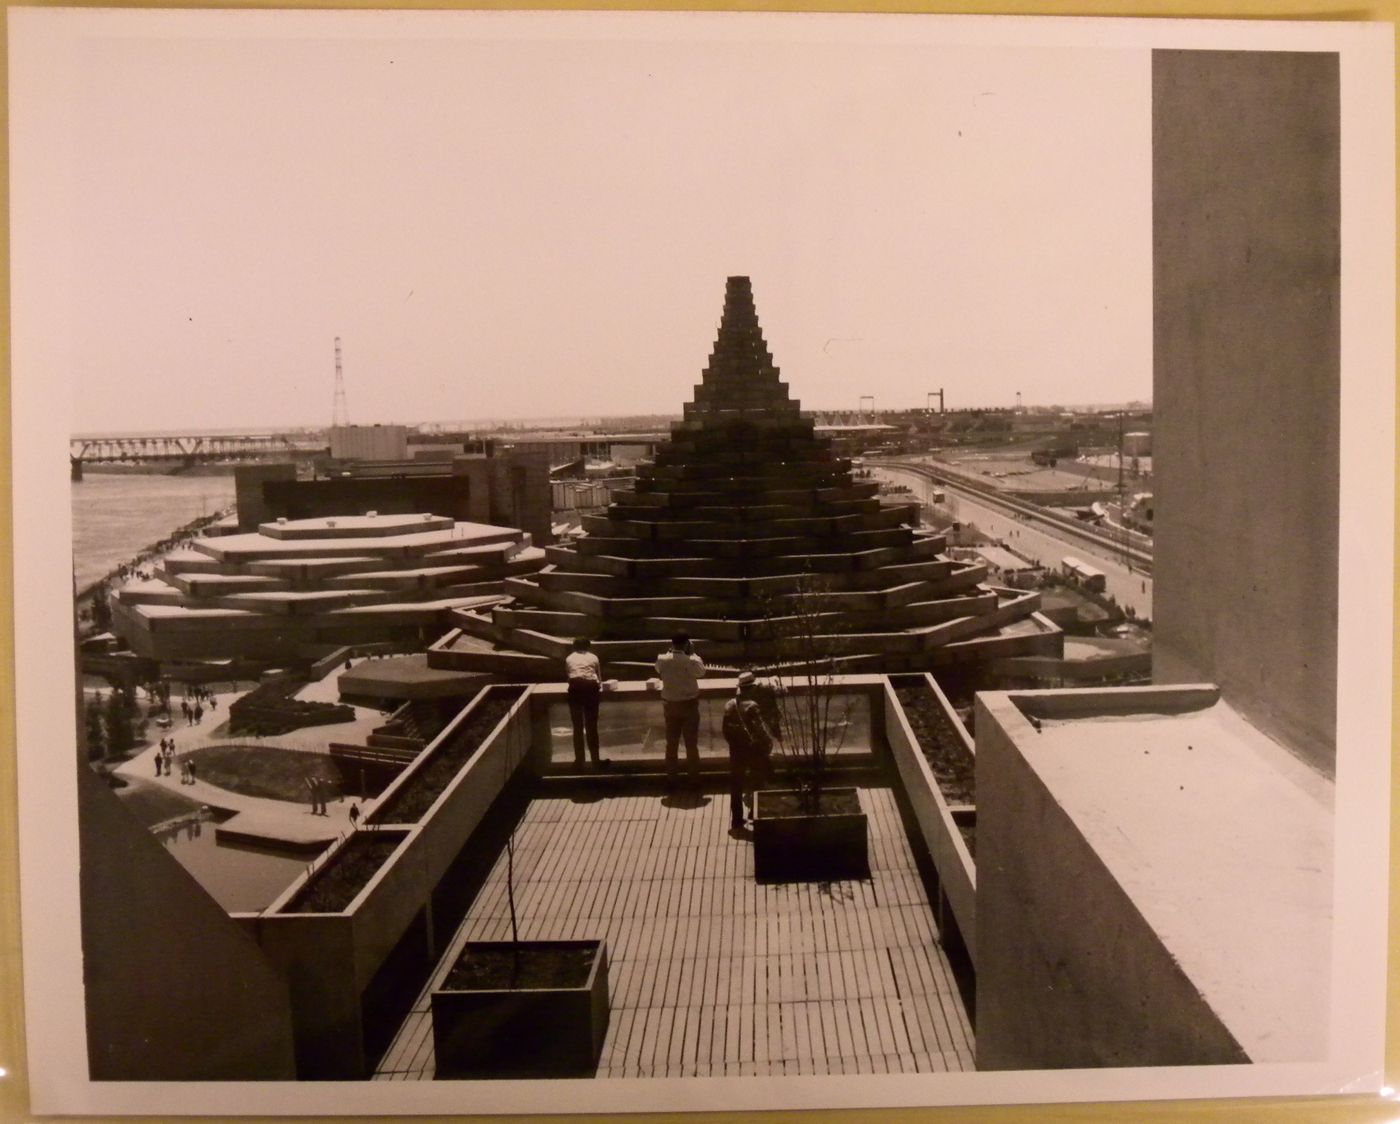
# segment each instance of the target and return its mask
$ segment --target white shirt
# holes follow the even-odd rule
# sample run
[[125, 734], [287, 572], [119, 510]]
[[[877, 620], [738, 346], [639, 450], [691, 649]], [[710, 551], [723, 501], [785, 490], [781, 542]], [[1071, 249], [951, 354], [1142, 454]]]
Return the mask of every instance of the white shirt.
[[571, 651], [565, 658], [567, 677], [569, 681], [585, 681], [597, 683], [601, 681], [601, 667], [599, 658], [590, 652], [584, 651]]
[[662, 682], [661, 694], [663, 701], [687, 701], [700, 697], [699, 680], [705, 672], [704, 664], [697, 655], [672, 648], [662, 653], [656, 661], [656, 671]]

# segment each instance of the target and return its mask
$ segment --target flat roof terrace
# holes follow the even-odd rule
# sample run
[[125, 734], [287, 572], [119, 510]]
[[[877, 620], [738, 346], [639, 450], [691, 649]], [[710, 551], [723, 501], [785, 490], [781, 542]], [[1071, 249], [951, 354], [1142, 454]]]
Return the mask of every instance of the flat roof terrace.
[[1195, 711], [1042, 718], [1039, 737], [1023, 741], [1022, 750], [1179, 963], [1253, 1059], [1286, 1061], [1318, 1056], [1325, 1050], [1332, 895], [1332, 785], [1244, 720], [1224, 701]]
[[[827, 1074], [930, 1073], [973, 1069], [974, 1043], [968, 1015], [938, 938], [935, 919], [891, 788], [865, 785], [858, 794], [869, 819], [871, 879], [825, 883], [757, 884], [753, 874], [752, 842], [728, 835], [728, 803], [724, 793], [686, 799], [623, 792], [602, 798], [536, 798], [529, 803], [515, 835], [515, 884], [522, 939], [605, 938], [610, 966], [611, 1018], [597, 1075], [606, 1078]], [[378, 1065], [375, 1080], [431, 1079], [435, 1068], [429, 993], [465, 941], [510, 939], [503, 854], [475, 898], [445, 955]]]

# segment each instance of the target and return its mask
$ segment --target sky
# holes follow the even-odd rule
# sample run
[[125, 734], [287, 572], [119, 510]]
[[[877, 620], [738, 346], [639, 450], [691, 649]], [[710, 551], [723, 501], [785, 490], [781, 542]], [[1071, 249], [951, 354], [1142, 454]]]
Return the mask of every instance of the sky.
[[72, 432], [328, 425], [334, 402], [334, 339], [341, 338], [348, 419], [356, 423], [676, 413], [691, 396], [712, 345], [728, 274], [750, 275], [765, 336], [792, 394], [810, 408], [913, 408], [941, 387], [950, 407], [1151, 399], [1150, 73], [1146, 49], [963, 46], [828, 19], [748, 35], [744, 17], [593, 17], [591, 22], [465, 13], [161, 13], [161, 24], [87, 11], [83, 34], [30, 39], [12, 65], [14, 314], [41, 328], [15, 373], [71, 385]]

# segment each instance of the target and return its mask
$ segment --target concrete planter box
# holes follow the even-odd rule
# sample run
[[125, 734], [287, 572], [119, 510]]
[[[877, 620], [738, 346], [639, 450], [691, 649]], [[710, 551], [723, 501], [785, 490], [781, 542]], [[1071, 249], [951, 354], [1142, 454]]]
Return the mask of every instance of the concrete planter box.
[[[942, 900], [937, 904], [941, 922], [945, 910], [951, 912], [973, 965], [977, 964], [976, 918], [976, 866], [957, 822], [970, 814], [960, 807], [956, 813], [944, 798], [934, 775], [923, 755], [916, 736], [892, 687], [887, 686], [885, 694], [886, 739], [922, 836], [938, 874]], [[932, 677], [925, 674], [925, 679], [956, 728], [963, 731], [961, 722]], [[970, 739], [964, 740], [970, 754], [974, 752]]]
[[[306, 1079], [356, 1079], [365, 1077], [373, 1059], [367, 1055], [361, 999], [378, 971], [413, 924], [423, 925], [435, 888], [509, 778], [511, 771], [526, 764], [530, 736], [527, 692], [519, 697], [417, 823], [363, 827], [357, 835], [401, 840], [396, 849], [342, 911], [325, 913], [298, 912], [297, 907], [311, 881], [334, 864], [355, 836], [342, 840], [252, 923], [260, 946], [286, 977], [292, 1002], [299, 1078]], [[484, 692], [470, 708], [444, 730], [435, 743], [453, 736], [485, 696]]]
[[[869, 874], [867, 815], [863, 812], [827, 811], [820, 809], [815, 813], [793, 813], [782, 808], [797, 794], [790, 790], [765, 790], [756, 793], [754, 799], [754, 857], [755, 877], [759, 882], [818, 881], [867, 878]], [[857, 789], [852, 788], [823, 789], [821, 796], [823, 802], [840, 800], [844, 794], [858, 801]]]
[[[440, 987], [430, 994], [437, 1078], [508, 1078], [587, 1077], [595, 1072], [610, 1018], [606, 944], [601, 941], [521, 941], [520, 954], [524, 959], [544, 950], [591, 949], [593, 959], [584, 984], [575, 987], [462, 990]], [[476, 948], [510, 949], [510, 942], [484, 942], [466, 945], [466, 952]]]

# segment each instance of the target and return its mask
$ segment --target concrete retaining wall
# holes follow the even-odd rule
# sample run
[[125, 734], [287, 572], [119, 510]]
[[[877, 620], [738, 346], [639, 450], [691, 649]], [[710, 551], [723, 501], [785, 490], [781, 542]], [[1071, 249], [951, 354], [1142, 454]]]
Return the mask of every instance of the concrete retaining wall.
[[[1037, 737], [1028, 717], [1007, 694], [987, 692], [977, 698], [978, 886], [977, 917], [978, 947], [977, 1066], [981, 1070], [1240, 1063], [1250, 1060], [1017, 747], [1017, 740]], [[1066, 691], [1035, 695], [1034, 707], [1047, 717], [1141, 710], [1148, 697], [1154, 710], [1207, 705], [1219, 696], [1208, 690], [1151, 694], [1130, 688], [1111, 691]]]
[[[887, 682], [884, 693], [885, 737], [923, 839], [938, 873], [941, 889], [974, 967], [978, 961], [976, 902], [977, 886], [976, 866], [893, 689]], [[961, 723], [932, 677], [925, 675], [926, 680], [958, 729], [962, 730]]]
[[[260, 917], [243, 919], [267, 954], [288, 978], [295, 1024], [298, 1077], [352, 1079], [365, 1077], [368, 1064], [361, 1000], [379, 968], [418, 916], [430, 910], [431, 894], [492, 803], [528, 757], [530, 715], [526, 695], [522, 695], [419, 821], [410, 825], [380, 825], [375, 829], [401, 836], [403, 841], [345, 911], [329, 914], [283, 912], [315, 875], [315, 870], [295, 881]], [[447, 727], [377, 801], [381, 806], [429, 761], [433, 748], [453, 738], [485, 698], [485, 691]], [[315, 869], [333, 862], [344, 841], [327, 850]], [[435, 960], [435, 950], [427, 949], [428, 960]]]

